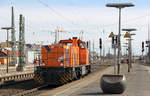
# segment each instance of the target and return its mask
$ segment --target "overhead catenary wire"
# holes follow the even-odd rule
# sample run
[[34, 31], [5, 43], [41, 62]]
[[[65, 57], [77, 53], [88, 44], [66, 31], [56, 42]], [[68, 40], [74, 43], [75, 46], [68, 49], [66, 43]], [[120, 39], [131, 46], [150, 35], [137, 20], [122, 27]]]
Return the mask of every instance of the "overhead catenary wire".
[[64, 19], [68, 22], [74, 25], [78, 25], [73, 22], [73, 21], [66, 17], [61, 13], [57, 11], [49, 5], [40, 0], [37, 0], [39, 3], [46, 7], [51, 11], [53, 12], [58, 16]]
[[[65, 16], [61, 13], [59, 12], [55, 9], [51, 7], [51, 6], [40, 0], [37, 0], [38, 2], [49, 9], [49, 12], [53, 12], [54, 13], [58, 16], [62, 18], [69, 23], [74, 26], [80, 27], [79, 26], [78, 24], [77, 24], [72, 20]], [[76, 35], [73, 31], [72, 34], [72, 35]]]
[[[127, 20], [121, 21], [125, 24], [126, 24], [130, 22], [135, 22], [137, 20], [146, 19], [143, 17], [149, 17], [144, 15], [143, 15], [141, 16], [135, 17]], [[118, 22], [115, 23], [103, 25], [103, 27], [108, 27], [113, 26], [118, 24]]]
[[[43, 30], [41, 29], [39, 30], [37, 28], [34, 28], [33, 26], [31, 26], [31, 24], [29, 24], [29, 20], [28, 23], [26, 23], [25, 27], [26, 27], [26, 32], [28, 32], [29, 33], [30, 32], [30, 33], [36, 32], [36, 33], [38, 32], [38, 33], [42, 31], [43, 32]], [[21, 9], [22, 10], [21, 13], [24, 12], [24, 9], [23, 8], [20, 8], [20, 7], [18, 8], [18, 7], [16, 7], [17, 6], [14, 1], [11, 0], [8, 0], [10, 6], [14, 6], [15, 7], [15, 10], [20, 10]], [[30, 42], [36, 41], [29, 38], [26, 40]], [[15, 19], [15, 21], [17, 25], [19, 23], [19, 19]], [[38, 38], [36, 40], [40, 38], [40, 36], [38, 36], [38, 34], [36, 34], [37, 35], [36, 37]], [[9, 21], [7, 17], [5, 21], [7, 20], [7, 21]], [[18, 31], [17, 27], [16, 29]], [[46, 31], [44, 30], [44, 32]], [[29, 36], [31, 36], [29, 35]], [[39, 27], [38, 27], [39, 28]], [[34, 30], [33, 30], [34, 29]], [[18, 34], [18, 33], [17, 33]], [[35, 35], [35, 34], [34, 34]]]
[[[49, 5], [42, 1], [40, 0], [36, 0], [43, 5], [48, 8], [52, 11], [57, 15], [60, 16], [69, 22], [74, 25], [72, 21], [63, 15], [59, 12], [57, 11], [53, 8], [49, 6]], [[141, 17], [142, 18], [146, 16], [141, 16], [134, 18], [133, 18], [122, 22], [126, 22], [124, 23], [129, 22], [130, 22], [134, 20], [134, 21], [138, 19], [138, 21]], [[102, 25], [102, 27], [109, 27], [117, 24], [118, 23], [113, 23], [115, 24]], [[14, 4], [14, 2], [10, 0], [8, 1], [10, 1], [13, 6]], [[22, 8], [21, 7], [21, 9], [22, 9]], [[76, 24], [75, 23], [75, 25], [76, 25]], [[27, 26], [28, 26], [28, 25], [27, 24]]]
[[[62, 15], [61, 17], [67, 21], [67, 22], [72, 23], [72, 20], [71, 20], [70, 19], [68, 20], [68, 18], [56, 10], [54, 8], [50, 7], [51, 6], [44, 2], [44, 0], [40, 0], [42, 2], [45, 4], [48, 5], [50, 8], [54, 9], [54, 11], [56, 11], [56, 13], [55, 14], [58, 13], [57, 15], [59, 15], [60, 16], [60, 14]], [[137, 17], [135, 19], [133, 18], [133, 19], [129, 19], [130, 20], [122, 21], [126, 23], [126, 21], [128, 22], [134, 21], [135, 22], [135, 20], [138, 20], [138, 21], [144, 18], [145, 16], [142, 17], [142, 16]], [[35, 31], [32, 31], [32, 28], [37, 30], [36, 32], [40, 31], [37, 28], [39, 28], [39, 27], [35, 28], [32, 25], [29, 24], [27, 25], [27, 23], [26, 23], [26, 27], [29, 27], [30, 26], [30, 29], [32, 32], [35, 32]], [[13, 2], [13, 5], [14, 5], [14, 1], [13, 0], [9, 0]], [[114, 26], [112, 24], [107, 24], [111, 26]], [[106, 26], [104, 25], [104, 27], [110, 27], [106, 25]], [[64, 16], [63, 18], [62, 16]], [[116, 24], [113, 24], [116, 25], [117, 23]], [[52, 10], [50, 9], [52, 11]], [[38, 0], [39, 1], [39, 0]], [[43, 5], [43, 4], [42, 5]], [[46, 7], [46, 6], [45, 6]], [[65, 17], [65, 18], [64, 17]], [[66, 19], [65, 18], [66, 18]], [[74, 24], [73, 25], [74, 25]], [[31, 26], [32, 26], [32, 27]], [[103, 28], [103, 27], [102, 27]], [[92, 28], [93, 29], [93, 28]], [[41, 31], [41, 30], [40, 30]], [[47, 30], [48, 31], [48, 30]], [[42, 32], [43, 32], [43, 31]]]
[[[49, 9], [57, 15], [63, 18], [69, 22], [74, 25], [78, 25], [76, 24], [71, 20], [66, 17], [61, 13], [56, 10], [46, 3], [42, 1], [44, 0], [37, 0], [37, 1]], [[144, 15], [142, 16], [137, 17], [130, 19], [129, 19], [125, 21], [122, 21], [126, 23], [127, 22], [129, 22], [134, 21], [138, 19], [138, 21], [141, 17], [142, 19], [147, 16]], [[118, 22], [111, 24], [103, 25], [103, 27], [109, 27], [117, 24]], [[13, 0], [7, 0], [9, 1], [11, 5], [15, 5]], [[21, 7], [21, 9], [22, 9], [22, 8]]]

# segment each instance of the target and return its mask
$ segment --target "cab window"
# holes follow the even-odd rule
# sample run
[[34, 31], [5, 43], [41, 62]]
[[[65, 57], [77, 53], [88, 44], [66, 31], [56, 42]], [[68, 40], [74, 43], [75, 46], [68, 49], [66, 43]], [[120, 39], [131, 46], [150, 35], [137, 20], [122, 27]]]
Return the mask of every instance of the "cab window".
[[83, 43], [80, 43], [79, 45], [81, 49], [85, 49], [85, 45], [84, 47]]
[[71, 46], [73, 44], [71, 43], [59, 43], [62, 45], [67, 45]]

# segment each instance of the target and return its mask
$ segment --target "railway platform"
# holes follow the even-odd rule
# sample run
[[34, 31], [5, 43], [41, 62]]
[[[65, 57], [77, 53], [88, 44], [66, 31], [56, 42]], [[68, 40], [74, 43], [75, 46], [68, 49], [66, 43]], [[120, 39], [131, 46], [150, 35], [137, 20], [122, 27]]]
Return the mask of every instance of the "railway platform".
[[100, 76], [101, 78], [102, 74], [109, 73], [113, 73], [113, 67], [110, 67], [100, 72], [98, 72], [91, 76], [86, 77], [78, 81], [73, 82], [72, 84], [68, 84], [59, 88], [52, 90], [40, 95], [41, 96], [75, 96], [149, 96], [150, 92], [149, 90], [150, 88], [150, 66], [148, 66], [145, 64], [144, 64], [137, 63], [133, 64], [133, 67], [130, 73], [127, 72], [127, 64], [122, 65], [121, 68], [121, 74], [124, 74], [126, 76], [127, 82], [127, 87], [124, 93], [122, 94], [107, 94], [103, 93], [103, 92], [100, 87]]
[[32, 79], [34, 75], [34, 70], [35, 70], [33, 65], [29, 64], [31, 65], [28, 65], [24, 67], [26, 69], [20, 72], [16, 71], [17, 66], [16, 68], [16, 66], [12, 67], [9, 67], [8, 69], [8, 73], [6, 72], [7, 68], [6, 67], [8, 66], [4, 65], [0, 65], [0, 84], [3, 84], [5, 82], [14, 80], [15, 81], [25, 80]]
[[150, 85], [150, 67], [142, 65], [143, 64], [139, 64], [135, 63], [137, 64], [133, 64], [133, 67], [131, 72], [129, 74], [127, 71], [127, 66], [123, 66], [121, 71], [122, 74], [125, 74], [127, 81], [127, 87], [126, 91], [122, 94], [104, 94], [101, 89], [100, 87], [99, 78], [96, 79], [98, 80], [94, 80], [96, 81], [92, 83], [85, 87], [80, 91], [77, 91], [71, 94], [71, 96], [100, 96], [98, 95], [103, 96], [149, 96], [150, 92], [149, 93]]
[[34, 69], [35, 66], [33, 64], [29, 64], [25, 66], [24, 69], [26, 69], [20, 72], [16, 70], [17, 68], [17, 66], [9, 66], [8, 69], [8, 74], [7, 71], [7, 65], [0, 65], [0, 76], [4, 76], [10, 74], [21, 73], [25, 72], [34, 71], [35, 67]]

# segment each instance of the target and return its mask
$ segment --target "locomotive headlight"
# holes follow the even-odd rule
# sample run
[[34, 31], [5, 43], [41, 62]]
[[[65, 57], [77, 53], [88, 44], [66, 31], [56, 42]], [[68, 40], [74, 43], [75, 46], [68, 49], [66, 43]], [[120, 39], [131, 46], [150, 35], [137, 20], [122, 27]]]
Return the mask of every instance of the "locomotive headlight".
[[63, 66], [65, 64], [61, 63], [60, 66]]
[[66, 49], [69, 49], [69, 46], [66, 46]]
[[69, 49], [69, 46], [64, 46], [65, 49]]

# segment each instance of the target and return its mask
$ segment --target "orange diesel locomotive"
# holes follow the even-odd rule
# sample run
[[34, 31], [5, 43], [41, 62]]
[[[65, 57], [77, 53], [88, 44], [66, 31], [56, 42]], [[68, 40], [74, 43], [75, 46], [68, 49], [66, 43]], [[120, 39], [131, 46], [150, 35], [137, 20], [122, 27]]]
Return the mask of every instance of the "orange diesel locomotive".
[[34, 79], [38, 82], [42, 84], [45, 83], [56, 85], [64, 84], [70, 81], [78, 79], [87, 74], [90, 73], [91, 69], [91, 67], [89, 63], [88, 49], [87, 48], [85, 42], [84, 42], [80, 40], [75, 37], [73, 39], [65, 40], [59, 40], [61, 41], [57, 44], [53, 45], [44, 45], [42, 46], [41, 55], [41, 66], [37, 66], [37, 70], [36, 68]]

